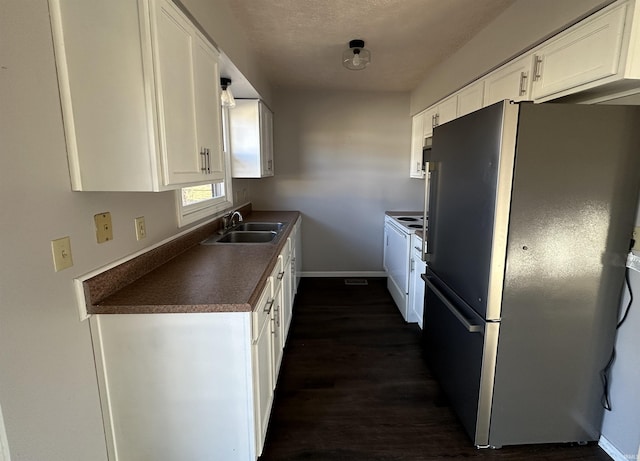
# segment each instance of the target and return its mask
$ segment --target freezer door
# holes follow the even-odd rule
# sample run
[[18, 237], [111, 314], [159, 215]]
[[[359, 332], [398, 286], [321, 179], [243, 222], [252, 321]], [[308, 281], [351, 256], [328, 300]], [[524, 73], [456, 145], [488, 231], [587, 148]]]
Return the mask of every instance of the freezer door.
[[488, 444], [492, 393], [499, 322], [486, 322], [461, 300], [428, 269], [424, 277], [426, 284], [423, 333], [425, 352], [430, 368], [438, 380], [466, 431], [477, 446], [484, 446]]
[[489, 320], [498, 320], [500, 316], [500, 301], [505, 258], [509, 200], [512, 179], [518, 106], [502, 102], [435, 128], [430, 166], [431, 177], [429, 195], [429, 231], [427, 250], [430, 255], [429, 265], [442, 280], [482, 317]]

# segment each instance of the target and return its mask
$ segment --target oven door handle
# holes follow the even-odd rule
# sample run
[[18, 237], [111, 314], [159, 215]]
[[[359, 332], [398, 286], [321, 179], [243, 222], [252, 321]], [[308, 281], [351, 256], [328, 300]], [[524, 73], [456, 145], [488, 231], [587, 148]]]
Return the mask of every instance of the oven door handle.
[[433, 291], [434, 293], [457, 319], [465, 328], [468, 332], [473, 333], [477, 333], [484, 334], [484, 329], [482, 325], [472, 324], [446, 297], [433, 283], [430, 279], [430, 277], [423, 274], [422, 277], [429, 289]]

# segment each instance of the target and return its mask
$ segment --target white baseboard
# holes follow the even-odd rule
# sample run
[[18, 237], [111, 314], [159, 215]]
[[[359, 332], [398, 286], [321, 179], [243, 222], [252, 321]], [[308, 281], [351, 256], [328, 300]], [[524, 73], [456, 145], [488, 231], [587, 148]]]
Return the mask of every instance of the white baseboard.
[[629, 461], [634, 459], [636, 455], [626, 455], [621, 452], [605, 437], [601, 435], [598, 444], [602, 450], [606, 452], [614, 461]]
[[305, 272], [301, 272], [301, 277], [330, 277], [363, 278], [372, 277], [370, 278], [379, 277], [386, 277], [386, 272], [382, 271], [307, 271]]

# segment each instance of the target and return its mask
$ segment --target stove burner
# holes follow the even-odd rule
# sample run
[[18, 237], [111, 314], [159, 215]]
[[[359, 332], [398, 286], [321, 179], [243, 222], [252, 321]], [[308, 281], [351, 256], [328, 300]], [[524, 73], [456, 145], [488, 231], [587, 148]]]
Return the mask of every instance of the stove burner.
[[397, 217], [396, 219], [400, 221], [409, 221], [411, 222], [418, 221], [418, 218], [410, 217]]
[[422, 225], [416, 224], [409, 224], [408, 227], [418, 229], [422, 229], [423, 227]]

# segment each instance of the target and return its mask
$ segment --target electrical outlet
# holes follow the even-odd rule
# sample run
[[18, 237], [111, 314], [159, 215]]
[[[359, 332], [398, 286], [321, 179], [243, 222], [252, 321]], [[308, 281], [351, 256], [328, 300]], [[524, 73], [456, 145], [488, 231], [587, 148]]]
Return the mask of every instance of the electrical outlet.
[[634, 240], [634, 244], [631, 250], [640, 251], [640, 227], [635, 227], [632, 235]]
[[51, 241], [51, 246], [55, 271], [57, 272], [70, 267], [73, 266], [73, 263], [69, 237], [65, 237], [58, 239]]
[[103, 243], [107, 241], [113, 240], [113, 234], [111, 217], [110, 212], [105, 212], [94, 215], [94, 219], [96, 228], [96, 237], [98, 243]]
[[640, 257], [639, 257], [635, 255], [631, 252], [629, 252], [627, 258], [626, 267], [636, 271], [640, 273]]
[[139, 217], [135, 218], [135, 222], [136, 238], [138, 241], [143, 239], [146, 238], [146, 227], [145, 220], [144, 216]]

